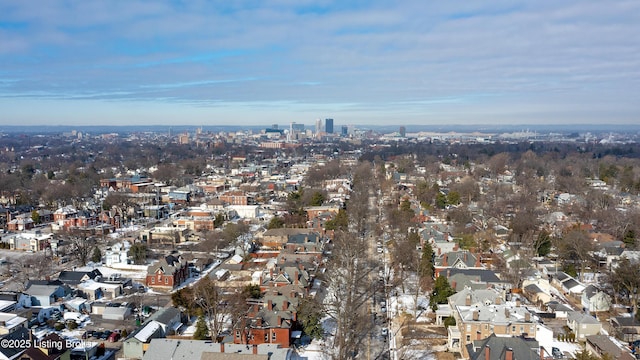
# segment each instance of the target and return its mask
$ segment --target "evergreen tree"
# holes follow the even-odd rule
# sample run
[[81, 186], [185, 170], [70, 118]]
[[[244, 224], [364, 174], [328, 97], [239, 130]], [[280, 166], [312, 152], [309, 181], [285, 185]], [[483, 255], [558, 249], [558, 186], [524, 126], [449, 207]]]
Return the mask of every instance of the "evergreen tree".
[[446, 277], [442, 276], [437, 277], [435, 282], [433, 291], [430, 298], [430, 306], [433, 308], [437, 308], [437, 304], [443, 304], [447, 302], [449, 296], [455, 294], [455, 290], [451, 286], [448, 281]]
[[102, 259], [102, 255], [100, 249], [96, 246], [93, 251], [91, 258], [91, 261], [95, 263], [97, 263], [101, 262]]
[[196, 340], [205, 340], [209, 338], [208, 335], [209, 331], [204, 317], [205, 316], [201, 315], [198, 318], [196, 325], [196, 328], [193, 335], [193, 339]]

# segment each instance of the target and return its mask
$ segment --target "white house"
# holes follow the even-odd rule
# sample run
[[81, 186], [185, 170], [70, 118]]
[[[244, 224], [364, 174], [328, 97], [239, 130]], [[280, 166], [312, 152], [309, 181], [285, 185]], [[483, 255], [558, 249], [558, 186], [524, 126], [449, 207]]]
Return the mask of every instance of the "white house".
[[105, 253], [105, 265], [109, 267], [113, 266], [115, 264], [128, 264], [128, 258], [129, 260], [128, 252], [132, 245], [126, 240], [121, 243], [118, 243], [107, 249]]
[[593, 285], [589, 285], [584, 290], [581, 297], [581, 301], [583, 308], [590, 312], [609, 311], [611, 304], [611, 300], [610, 296], [603, 292]]

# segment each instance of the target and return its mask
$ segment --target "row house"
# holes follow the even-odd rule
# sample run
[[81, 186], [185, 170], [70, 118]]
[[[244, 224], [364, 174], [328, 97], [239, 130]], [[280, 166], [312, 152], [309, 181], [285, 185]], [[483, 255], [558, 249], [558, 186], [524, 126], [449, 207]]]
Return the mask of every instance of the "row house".
[[148, 178], [144, 176], [134, 176], [132, 177], [124, 177], [104, 179], [100, 179], [100, 188], [107, 188], [115, 190], [128, 190], [132, 192], [144, 192], [155, 184]]
[[473, 306], [463, 306], [457, 305], [453, 314], [456, 321], [456, 326], [452, 326], [448, 328], [448, 338], [449, 350], [462, 352], [464, 357], [468, 357], [467, 346], [474, 341], [487, 338], [493, 334], [500, 336], [530, 338], [535, 338], [538, 322], [525, 307], [521, 306], [518, 300], [515, 304], [511, 303], [489, 304], [491, 305], [480, 304]]
[[220, 200], [229, 205], [255, 205], [255, 199], [243, 191], [235, 190], [233, 191], [228, 191], [218, 196], [219, 200]]
[[19, 250], [35, 252], [45, 251], [44, 250], [50, 247], [50, 242], [54, 235], [50, 233], [44, 234], [37, 230], [32, 232], [24, 232], [6, 237], [3, 241], [8, 242], [10, 250]]

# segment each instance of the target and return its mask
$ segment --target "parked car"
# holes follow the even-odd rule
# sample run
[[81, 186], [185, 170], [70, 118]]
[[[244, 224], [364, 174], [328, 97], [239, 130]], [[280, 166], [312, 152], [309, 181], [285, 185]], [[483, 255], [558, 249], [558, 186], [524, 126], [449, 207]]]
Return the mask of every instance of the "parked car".
[[556, 347], [552, 347], [552, 355], [554, 359], [563, 359], [564, 357], [564, 355], [560, 349]]
[[107, 340], [110, 342], [115, 342], [119, 340], [120, 338], [120, 333], [116, 332], [114, 332], [109, 335]]

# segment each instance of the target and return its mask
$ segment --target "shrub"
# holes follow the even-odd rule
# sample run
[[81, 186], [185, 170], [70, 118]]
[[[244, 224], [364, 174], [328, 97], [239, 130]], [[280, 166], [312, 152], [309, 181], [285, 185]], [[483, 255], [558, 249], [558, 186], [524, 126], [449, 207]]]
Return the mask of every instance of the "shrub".
[[58, 331], [60, 331], [64, 329], [65, 328], [65, 324], [61, 323], [62, 322], [58, 322], [54, 324], [54, 329]]
[[71, 321], [67, 321], [66, 325], [67, 329], [71, 330], [75, 330], [78, 326], [78, 325], [75, 320], [69, 320]]

